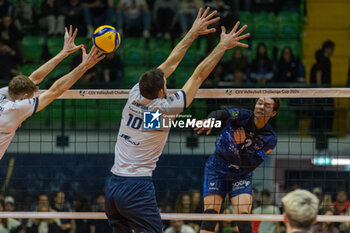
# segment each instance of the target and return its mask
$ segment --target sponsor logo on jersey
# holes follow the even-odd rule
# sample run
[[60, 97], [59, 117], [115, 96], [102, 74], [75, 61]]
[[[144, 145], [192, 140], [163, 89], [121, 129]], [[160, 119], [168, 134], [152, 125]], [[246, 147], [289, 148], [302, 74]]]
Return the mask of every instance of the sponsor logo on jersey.
[[86, 92], [85, 90], [80, 90], [79, 92], [80, 96], [85, 96]]
[[246, 188], [248, 186], [252, 183], [251, 182], [246, 180], [243, 180], [239, 181], [232, 183], [232, 191], [234, 191]]
[[218, 187], [216, 187], [216, 182], [209, 182], [209, 190], [218, 190]]
[[231, 114], [233, 119], [237, 119], [239, 115], [239, 112], [237, 111], [232, 111], [232, 113]]
[[120, 137], [123, 138], [128, 142], [134, 145], [139, 145], [140, 143], [132, 141], [130, 136], [123, 134], [121, 134]]

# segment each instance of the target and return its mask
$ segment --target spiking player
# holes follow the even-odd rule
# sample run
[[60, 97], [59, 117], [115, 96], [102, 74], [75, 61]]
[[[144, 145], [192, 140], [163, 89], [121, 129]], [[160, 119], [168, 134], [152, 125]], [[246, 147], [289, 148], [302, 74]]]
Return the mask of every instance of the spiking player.
[[[280, 106], [280, 99], [274, 98], [259, 98], [256, 102], [254, 112], [243, 109], [232, 109], [218, 110], [209, 114], [207, 118], [213, 118], [227, 123], [215, 144], [216, 149], [214, 154], [210, 156], [205, 165], [204, 184], [204, 189], [203, 193], [204, 199], [204, 212], [211, 214], [219, 213], [224, 198], [228, 193], [236, 214], [247, 214], [251, 213], [252, 199], [252, 171], [261, 164], [276, 145], [277, 139], [273, 130], [268, 122], [270, 118], [275, 116]], [[215, 231], [216, 221], [203, 221], [201, 227], [201, 233], [210, 233]], [[244, 233], [252, 233], [252, 228], [250, 222], [243, 221], [238, 223], [239, 232]], [[206, 135], [210, 134], [212, 128], [205, 128], [195, 128], [198, 134], [207, 131]]]
[[201, 62], [184, 86], [181, 91], [167, 97], [166, 92], [166, 79], [173, 73], [192, 43], [198, 36], [214, 32], [216, 30], [207, 28], [210, 24], [217, 22], [220, 18], [213, 18], [217, 12], [209, 13], [208, 7], [203, 14], [200, 9], [191, 29], [173, 50], [165, 62], [156, 69], [143, 74], [136, 85], [131, 89], [128, 100], [123, 110], [121, 124], [115, 149], [115, 163], [111, 170], [113, 175], [107, 188], [106, 197], [106, 213], [114, 232], [157, 233], [163, 232], [163, 226], [157, 206], [154, 187], [152, 180], [152, 173], [161, 154], [167, 139], [168, 132], [159, 130], [143, 130], [141, 126], [143, 121], [143, 112], [153, 112], [153, 118], [157, 118], [162, 114], [179, 114], [192, 102], [200, 86], [223, 56], [226, 50], [238, 46], [248, 47], [238, 41], [245, 38], [250, 34], [240, 35], [245, 29], [246, 25], [238, 31], [239, 22], [228, 35], [223, 26], [219, 44], [205, 60]]
[[[103, 56], [99, 57], [100, 54], [94, 46], [88, 55], [82, 45], [77, 46], [73, 43], [77, 34], [77, 30], [76, 28], [73, 34], [72, 26], [70, 26], [69, 32], [66, 30], [64, 41], [64, 45], [62, 51], [35, 71], [28, 77], [21, 75], [16, 76], [10, 81], [9, 86], [0, 89], [0, 159], [1, 159], [15, 134], [16, 130], [22, 123], [26, 119], [35, 113], [40, 111], [72, 86], [86, 71], [92, 67], [99, 61], [105, 57]], [[34, 98], [34, 94], [38, 89], [36, 85], [40, 83], [62, 60], [79, 49], [82, 49], [82, 62], [72, 71], [58, 80], [46, 91], [38, 97]]]

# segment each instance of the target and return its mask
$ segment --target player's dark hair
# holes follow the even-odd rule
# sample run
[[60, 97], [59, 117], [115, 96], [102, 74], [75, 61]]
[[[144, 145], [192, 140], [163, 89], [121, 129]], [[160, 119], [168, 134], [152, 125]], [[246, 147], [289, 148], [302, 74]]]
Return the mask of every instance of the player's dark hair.
[[18, 75], [13, 78], [12, 79], [9, 84], [8, 91], [9, 96], [13, 99], [16, 100], [21, 98], [21, 95], [26, 94], [31, 95], [38, 90], [38, 88], [27, 76], [23, 75]]
[[266, 189], [265, 189], [263, 190], [262, 190], [260, 195], [263, 196], [265, 196], [270, 197], [271, 195], [270, 191]]
[[280, 107], [281, 103], [281, 99], [279, 98], [271, 98], [274, 100], [274, 104], [273, 111], [278, 111]]
[[146, 72], [141, 76], [139, 80], [139, 84], [140, 92], [142, 96], [148, 99], [154, 99], [158, 98], [158, 94], [161, 89], [164, 89], [164, 73], [162, 70], [158, 69], [154, 69]]

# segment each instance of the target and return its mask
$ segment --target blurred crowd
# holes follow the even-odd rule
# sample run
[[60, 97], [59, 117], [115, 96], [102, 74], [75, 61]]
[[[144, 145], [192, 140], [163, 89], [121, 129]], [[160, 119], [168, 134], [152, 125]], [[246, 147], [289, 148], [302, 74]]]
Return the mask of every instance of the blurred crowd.
[[[29, 200], [25, 203], [15, 200], [14, 196], [0, 196], [0, 211], [36, 211], [48, 212], [52, 211], [61, 212], [104, 212], [104, 192], [96, 193], [94, 197], [90, 201], [89, 197], [82, 195], [67, 198], [63, 191], [54, 191], [48, 195], [46, 194], [38, 194], [35, 200]], [[56, 219], [2, 219], [0, 222], [0, 233], [64, 233], [107, 233], [111, 232], [107, 220], [96, 220], [92, 219], [86, 220]], [[174, 201], [164, 199], [159, 201], [159, 211], [162, 213], [203, 213], [203, 198], [200, 190], [191, 190], [190, 192], [179, 192]], [[350, 203], [346, 189], [341, 189], [334, 193], [323, 193], [322, 188], [316, 187], [312, 191], [320, 200], [318, 215], [350, 215]], [[281, 193], [274, 193], [266, 189], [259, 192], [257, 189], [253, 188], [252, 214], [279, 214], [283, 213], [281, 198], [285, 194]], [[165, 233], [194, 233], [199, 232], [201, 221], [192, 221], [174, 220], [172, 221], [164, 221], [165, 229]], [[321, 222], [316, 224], [313, 228], [313, 233], [350, 233], [350, 223]], [[285, 225], [281, 222], [252, 222], [253, 233], [282, 233], [286, 232]], [[216, 232], [221, 233], [232, 233], [239, 232], [235, 222], [220, 222], [216, 228]], [[228, 214], [234, 214], [234, 208], [227, 197], [222, 208], [221, 213]]]
[[[214, 0], [115, 0], [0, 0], [0, 75], [3, 80], [9, 80], [15, 75], [23, 72], [23, 66], [28, 62], [23, 50], [22, 37], [35, 35], [45, 38], [46, 44], [49, 37], [63, 37], [65, 26], [72, 25], [78, 28], [80, 37], [91, 38], [95, 26], [106, 24], [115, 25], [122, 35], [122, 39], [130, 37], [157, 38], [167, 40], [171, 40], [173, 44], [189, 30], [200, 7], [209, 6], [214, 10], [218, 10], [221, 20], [220, 24], [230, 27], [239, 19], [239, 12], [243, 10], [252, 12], [261, 11], [277, 13], [282, 10], [299, 12], [299, 1], [251, 0], [236, 0], [232, 1]], [[248, 83], [258, 83], [265, 86], [271, 83], [298, 83], [302, 86], [305, 82], [305, 71], [303, 63], [296, 54], [300, 54], [300, 51], [295, 51], [289, 46], [284, 47], [282, 52], [261, 42], [254, 51], [249, 51], [248, 56], [245, 50], [238, 49], [234, 51], [231, 58], [222, 61], [204, 85], [208, 87], [217, 87], [220, 81], [222, 86], [238, 86]], [[113, 82], [124, 88], [131, 88], [122, 84], [124, 76], [124, 66], [123, 58], [119, 54], [109, 54], [104, 61], [84, 75], [80, 82], [98, 82], [102, 83]], [[207, 39], [207, 53], [211, 51], [217, 35]], [[54, 55], [49, 53], [45, 46], [41, 61], [47, 60]], [[79, 61], [80, 54], [71, 62], [70, 69], [74, 68]], [[247, 43], [252, 44], [248, 39]]]

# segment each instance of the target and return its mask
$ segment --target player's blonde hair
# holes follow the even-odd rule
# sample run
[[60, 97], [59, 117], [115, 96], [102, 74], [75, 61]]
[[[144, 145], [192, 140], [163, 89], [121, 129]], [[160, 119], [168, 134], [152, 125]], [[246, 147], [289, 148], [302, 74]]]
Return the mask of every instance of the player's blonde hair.
[[286, 213], [289, 222], [292, 228], [295, 228], [303, 230], [310, 230], [311, 227], [315, 219], [318, 212], [319, 202], [318, 198], [313, 194], [305, 190], [299, 189], [289, 193], [284, 197], [283, 196], [282, 201], [284, 208], [284, 212]]
[[30, 96], [34, 94], [38, 89], [38, 88], [27, 76], [23, 75], [18, 75], [13, 78], [12, 79], [9, 84], [8, 91], [9, 96], [14, 100], [16, 100], [20, 99], [23, 94], [28, 94], [28, 96]]

